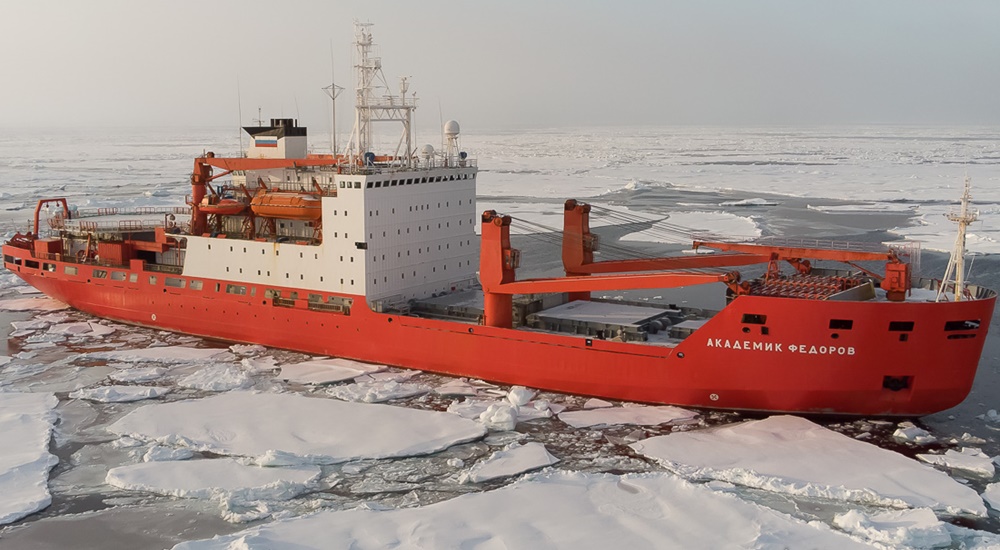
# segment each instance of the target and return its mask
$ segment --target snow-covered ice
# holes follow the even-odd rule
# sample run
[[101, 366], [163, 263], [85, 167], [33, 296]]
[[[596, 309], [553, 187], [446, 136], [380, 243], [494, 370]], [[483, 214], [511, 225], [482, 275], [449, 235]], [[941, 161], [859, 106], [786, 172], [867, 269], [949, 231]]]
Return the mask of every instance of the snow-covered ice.
[[230, 458], [178, 461], [154, 461], [117, 467], [109, 470], [106, 480], [108, 484], [119, 488], [185, 498], [214, 499], [231, 503], [244, 503], [263, 500], [286, 500], [299, 495], [315, 486], [321, 474], [319, 466], [305, 465], [285, 467], [265, 467], [242, 464]]
[[0, 474], [0, 525], [10, 523], [49, 506], [51, 498], [48, 488], [48, 472], [58, 461], [57, 457], [49, 453], [49, 442], [56, 416], [54, 409], [59, 402], [52, 393], [24, 393], [0, 392]]
[[364, 374], [368, 374], [385, 370], [386, 366], [359, 362], [340, 358], [320, 359], [285, 365], [281, 369], [278, 377], [286, 381], [304, 384], [324, 384], [338, 382], [352, 379]]
[[170, 388], [160, 387], [130, 386], [115, 385], [81, 389], [70, 393], [70, 398], [87, 400], [108, 403], [115, 403], [130, 402], [160, 397], [170, 392]]
[[995, 510], [1000, 511], [1000, 483], [991, 483], [986, 488], [981, 497]]
[[651, 426], [690, 420], [696, 417], [698, 413], [677, 407], [669, 406], [630, 406], [628, 407], [604, 407], [572, 411], [561, 412], [558, 416], [560, 420], [573, 427], [578, 428], [606, 425], [614, 425], [631, 424]]
[[918, 427], [910, 422], [901, 422], [893, 435], [893, 439], [900, 442], [907, 442], [919, 445], [924, 445], [936, 442], [936, 438], [924, 429]]
[[845, 531], [872, 543], [884, 545], [891, 548], [934, 548], [951, 547], [952, 539], [947, 525], [939, 520], [931, 509], [923, 508], [908, 510], [892, 510], [868, 514], [858, 510], [850, 510], [835, 517], [834, 524]]
[[433, 453], [458, 443], [474, 440], [485, 435], [482, 425], [447, 413], [409, 409], [384, 405], [365, 404], [297, 395], [248, 392], [228, 392], [203, 399], [147, 405], [130, 413], [110, 426], [109, 431], [146, 440], [168, 441], [195, 449], [221, 454], [253, 457], [259, 464], [334, 463], [366, 458], [400, 457]]
[[918, 454], [917, 458], [922, 461], [931, 464], [965, 472], [975, 475], [990, 478], [994, 477], [995, 469], [993, 459], [979, 449], [970, 447], [964, 447], [959, 450], [949, 449], [943, 454]]
[[403, 383], [391, 379], [380, 381], [360, 382], [328, 388], [326, 393], [332, 397], [343, 400], [370, 403], [380, 403], [385, 401], [421, 395], [429, 392], [431, 388], [421, 384]]
[[65, 323], [53, 325], [47, 330], [51, 334], [57, 334], [71, 336], [84, 336], [97, 338], [106, 336], [115, 332], [115, 327], [110, 326], [94, 321], [86, 321], [82, 322]]
[[609, 408], [614, 406], [613, 403], [597, 398], [590, 398], [583, 404], [583, 409], [587, 410], [592, 409]]
[[42, 296], [43, 297], [37, 297], [13, 299], [4, 300], [0, 301], [0, 310], [15, 311], [28, 311], [32, 310], [39, 311], [55, 311], [70, 308], [67, 304], [51, 298]]
[[104, 351], [82, 354], [80, 358], [100, 359], [121, 362], [155, 362], [167, 364], [178, 363], [188, 363], [198, 361], [221, 361], [233, 357], [227, 349], [196, 348], [181, 346], [162, 346], [136, 349]]
[[466, 474], [462, 476], [463, 481], [477, 483], [503, 477], [509, 477], [557, 463], [559, 459], [550, 454], [541, 442], [530, 442], [523, 444], [514, 444], [506, 449], [494, 453], [486, 459], [472, 466]]
[[226, 391], [250, 387], [253, 382], [248, 373], [239, 366], [231, 364], [217, 364], [204, 367], [181, 379], [177, 383], [182, 387], [207, 391]]
[[846, 436], [794, 416], [773, 416], [763, 420], [752, 421], [703, 430], [673, 433], [644, 440], [630, 445], [636, 451], [655, 459], [668, 468], [690, 479], [716, 479], [750, 487], [796, 495], [898, 507], [925, 507], [949, 514], [986, 515], [985, 506], [977, 493], [941, 472], [904, 456]]
[[138, 368], [119, 370], [112, 373], [108, 376], [111, 380], [122, 383], [144, 383], [160, 379], [168, 372], [166, 368], [162, 367], [147, 367], [143, 368]]
[[612, 548], [835, 548], [844, 550], [870, 547], [818, 523], [807, 523], [727, 494], [717, 493], [665, 473], [622, 476], [556, 472], [537, 476], [497, 490], [470, 494], [423, 507], [386, 510], [360, 509], [322, 512], [308, 517], [276, 522], [208, 540], [180, 543], [173, 550], [233, 550], [237, 549], [302, 550], [336, 548], [506, 548], [601, 550]]

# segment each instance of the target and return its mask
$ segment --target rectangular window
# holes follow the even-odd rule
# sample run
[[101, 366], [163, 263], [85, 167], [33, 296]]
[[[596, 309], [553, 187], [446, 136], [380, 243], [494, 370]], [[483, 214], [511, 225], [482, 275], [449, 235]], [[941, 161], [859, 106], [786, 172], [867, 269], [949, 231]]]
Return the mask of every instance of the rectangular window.
[[43, 263], [43, 266], [42, 266], [45, 271], [54, 272], [56, 271], [56, 266], [55, 264], [47, 263]]
[[946, 321], [944, 329], [946, 331], [978, 330], [980, 326], [980, 320], [975, 320]]
[[910, 321], [893, 321], [889, 323], [889, 331], [899, 331], [908, 332], [914, 330], [914, 322]]
[[107, 278], [108, 274], [107, 270], [94, 269], [91, 275], [95, 278]]
[[842, 330], [851, 330], [853, 326], [853, 320], [831, 319], [829, 325], [829, 329]]
[[165, 286], [176, 288], [185, 288], [185, 280], [181, 278], [171, 277], [165, 277]]
[[24, 265], [29, 268], [36, 269], [40, 268], [39, 267], [39, 262], [32, 260], [24, 260]]
[[189, 288], [192, 290], [198, 290], [198, 291], [202, 290], [203, 286], [203, 282], [199, 280], [191, 280], [190, 283]]
[[77, 275], [78, 271], [77, 267], [73, 266], [64, 266], [64, 273], [65, 273], [69, 275]]
[[761, 325], [766, 324], [766, 315], [758, 314], [742, 314], [742, 324], [756, 324]]
[[282, 293], [278, 290], [274, 289], [265, 289], [264, 296], [266, 298], [280, 298], [281, 294]]
[[360, 189], [361, 187], [361, 182], [354, 182], [354, 188], [356, 189]]
[[148, 280], [150, 285], [155, 285], [157, 284], [157, 280], [156, 276], [149, 276], [149, 278]]
[[111, 275], [111, 279], [115, 281], [123, 281], [127, 278], [125, 272], [112, 271]]
[[226, 293], [238, 295], [246, 295], [247, 287], [242, 285], [226, 284]]
[[[368, 183], [367, 181], [367, 188], [373, 188], [373, 182], [369, 181]], [[377, 182], [374, 186], [376, 187], [380, 187], [380, 184], [378, 183]]]
[[322, 303], [323, 299], [322, 295], [318, 294], [317, 294], [312, 293], [308, 294], [308, 302], [313, 303]]
[[138, 278], [138, 274], [136, 273], [130, 273], [129, 278], [129, 282], [132, 283], [136, 283]]

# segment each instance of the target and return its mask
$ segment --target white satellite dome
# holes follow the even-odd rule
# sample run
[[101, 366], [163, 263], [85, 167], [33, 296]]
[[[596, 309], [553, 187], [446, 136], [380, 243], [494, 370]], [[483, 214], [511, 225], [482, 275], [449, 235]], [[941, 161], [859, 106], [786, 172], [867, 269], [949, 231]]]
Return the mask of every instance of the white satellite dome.
[[454, 120], [448, 120], [444, 125], [444, 134], [449, 137], [454, 137], [459, 135], [460, 131], [460, 127], [458, 122]]
[[421, 149], [421, 156], [426, 159], [434, 155], [434, 147], [430, 144], [425, 144]]

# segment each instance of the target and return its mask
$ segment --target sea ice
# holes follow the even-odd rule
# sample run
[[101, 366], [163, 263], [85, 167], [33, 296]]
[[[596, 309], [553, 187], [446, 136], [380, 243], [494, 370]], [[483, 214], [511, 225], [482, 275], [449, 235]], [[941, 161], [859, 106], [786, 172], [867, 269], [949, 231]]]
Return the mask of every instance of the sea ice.
[[187, 363], [197, 361], [221, 361], [233, 355], [226, 349], [196, 348], [179, 346], [162, 346], [141, 349], [92, 352], [80, 355], [80, 359], [101, 359], [110, 361], [129, 362]]
[[802, 496], [844, 500], [896, 507], [927, 507], [950, 514], [968, 514], [983, 516], [987, 513], [979, 495], [941, 472], [901, 455], [843, 435], [796, 416], [773, 416], [767, 419], [723, 426], [704, 430], [673, 433], [644, 440], [630, 445], [636, 451], [652, 458], [679, 474], [692, 479], [716, 479], [750, 487]]
[[218, 364], [205, 367], [179, 380], [177, 384], [182, 387], [207, 391], [226, 391], [250, 387], [254, 383], [246, 371], [236, 365], [226, 364]]
[[334, 463], [360, 459], [409, 456], [433, 453], [453, 445], [481, 438], [486, 430], [479, 424], [447, 413], [350, 402], [290, 394], [275, 394], [238, 391], [221, 394], [203, 399], [148, 405], [131, 412], [108, 428], [112, 433], [144, 439], [176, 443], [198, 450], [252, 457], [259, 463], [274, 464], [303, 463]]
[[102, 337], [114, 333], [116, 328], [93, 321], [87, 321], [81, 322], [65, 323], [53, 325], [48, 329], [48, 333], [60, 335], [73, 336]]
[[933, 511], [927, 508], [919, 508], [908, 510], [896, 510], [867, 514], [857, 510], [850, 510], [834, 517], [834, 524], [847, 532], [861, 537], [869, 542], [893, 548], [930, 548], [951, 547], [952, 538], [946, 525], [938, 519]]
[[[176, 461], [189, 459], [194, 456], [194, 452], [187, 448], [179, 448], [160, 445], [154, 445], [143, 455], [142, 459], [144, 462], [165, 461]], [[116, 443], [126, 438], [121, 438], [114, 443]]]
[[995, 510], [1000, 511], [1000, 483], [991, 483], [986, 488], [982, 496], [985, 501]]
[[278, 368], [276, 358], [269, 356], [262, 357], [244, 357], [240, 360], [240, 364], [250, 373], [259, 373], [272, 371]]
[[521, 407], [512, 405], [506, 393], [504, 399], [495, 401], [476, 399], [466, 399], [460, 402], [453, 402], [448, 406], [447, 411], [465, 418], [478, 420], [486, 425], [489, 429], [502, 431], [513, 429], [518, 422], [524, 422], [541, 418], [550, 418], [553, 414], [553, 410], [562, 407], [543, 400], [532, 401]]
[[160, 379], [167, 373], [167, 369], [162, 367], [147, 367], [145, 368], [140, 368], [121, 370], [111, 373], [108, 377], [114, 381], [124, 383], [141, 383], [148, 382]]
[[10, 523], [49, 506], [51, 498], [48, 488], [48, 472], [58, 461], [57, 457], [49, 453], [49, 443], [56, 415], [54, 410], [59, 400], [51, 393], [24, 393], [0, 392], [0, 493], [0, 525]]
[[924, 445], [936, 442], [936, 438], [928, 432], [916, 426], [910, 422], [901, 422], [898, 429], [893, 433], [893, 439], [900, 442], [908, 442], [920, 445]]
[[514, 444], [504, 450], [495, 452], [488, 458], [474, 465], [461, 478], [463, 482], [477, 483], [503, 477], [509, 477], [557, 463], [559, 459], [550, 454], [541, 442], [530, 442], [525, 444]]
[[44, 311], [55, 311], [70, 308], [67, 304], [58, 301], [48, 297], [43, 296], [39, 297], [12, 299], [0, 301], [0, 310], [15, 311], [27, 311], [31, 310]]
[[918, 454], [917, 459], [930, 464], [963, 471], [972, 474], [989, 478], [993, 478], [995, 471], [993, 459], [977, 448], [963, 447], [959, 452], [951, 448], [941, 455], [933, 454]]
[[206, 540], [181, 543], [174, 550], [232, 550], [238, 549], [298, 550], [337, 548], [506, 548], [601, 550], [609, 548], [822, 548], [852, 549], [869, 547], [816, 522], [808, 523], [726, 494], [717, 493], [665, 473], [620, 476], [597, 474], [555, 472], [536, 476], [494, 491], [468, 494], [427, 506], [389, 510], [358, 509], [320, 512], [315, 515], [258, 526], [237, 533]]
[[325, 384], [352, 379], [364, 374], [379, 372], [385, 370], [387, 366], [363, 363], [345, 359], [333, 358], [331, 359], [320, 359], [281, 366], [281, 371], [278, 377], [286, 381], [304, 384]]
[[603, 425], [612, 425], [633, 424], [650, 426], [690, 420], [696, 417], [698, 413], [673, 406], [657, 406], [653, 407], [641, 406], [629, 406], [631, 407], [601, 408], [562, 412], [557, 416], [560, 420], [575, 428], [580, 428]]
[[244, 356], [254, 356], [266, 352], [267, 348], [261, 345], [255, 344], [248, 345], [240, 344], [234, 344], [229, 347], [230, 351], [237, 355]]
[[614, 407], [613, 403], [597, 398], [590, 398], [583, 404], [583, 409], [587, 410]]
[[473, 397], [479, 395], [479, 389], [464, 379], [454, 379], [434, 388], [433, 393], [444, 396], [462, 396]]
[[0, 367], [4, 366], [11, 362], [13, 358], [9, 356], [0, 355]]
[[244, 504], [249, 502], [263, 500], [286, 500], [310, 490], [318, 481], [322, 472], [318, 466], [304, 465], [278, 468], [244, 465], [230, 458], [176, 461], [153, 461], [113, 468], [108, 472], [106, 480], [108, 484], [123, 489], [150, 492], [158, 494], [185, 498], [210, 499]]
[[331, 396], [343, 400], [370, 403], [378, 403], [390, 400], [421, 395], [429, 392], [431, 388], [420, 384], [414, 384], [400, 383], [394, 380], [363, 382], [331, 387], [325, 392]]
[[170, 388], [158, 387], [130, 386], [113, 385], [115, 386], [104, 386], [92, 388], [81, 389], [70, 393], [68, 397], [76, 399], [84, 399], [92, 401], [107, 403], [117, 403], [130, 402], [160, 397], [170, 392]]

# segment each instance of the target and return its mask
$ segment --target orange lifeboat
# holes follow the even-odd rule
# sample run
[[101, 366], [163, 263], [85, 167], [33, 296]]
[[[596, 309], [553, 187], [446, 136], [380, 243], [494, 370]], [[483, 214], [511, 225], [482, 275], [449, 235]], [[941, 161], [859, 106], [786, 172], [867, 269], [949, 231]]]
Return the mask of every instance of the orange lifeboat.
[[207, 214], [214, 215], [236, 215], [241, 213], [246, 209], [246, 204], [232, 199], [222, 199], [214, 204], [199, 205], [199, 210]]
[[254, 214], [264, 217], [298, 220], [315, 220], [320, 219], [322, 215], [321, 198], [315, 194], [290, 192], [262, 189], [252, 200], [250, 206]]

